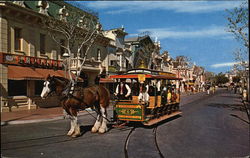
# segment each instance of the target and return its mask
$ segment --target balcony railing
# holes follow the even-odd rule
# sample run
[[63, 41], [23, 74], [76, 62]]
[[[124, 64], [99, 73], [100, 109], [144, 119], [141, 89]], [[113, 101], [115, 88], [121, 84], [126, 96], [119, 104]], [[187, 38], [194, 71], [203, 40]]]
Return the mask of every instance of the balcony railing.
[[[71, 61], [70, 66], [72, 70], [79, 70], [79, 69], [81, 66], [83, 62], [83, 59], [81, 58], [72, 58]], [[96, 60], [92, 58], [93, 59], [86, 59], [83, 65], [83, 66], [88, 67], [95, 68], [99, 68], [100, 63], [101, 63], [100, 61], [96, 61]]]

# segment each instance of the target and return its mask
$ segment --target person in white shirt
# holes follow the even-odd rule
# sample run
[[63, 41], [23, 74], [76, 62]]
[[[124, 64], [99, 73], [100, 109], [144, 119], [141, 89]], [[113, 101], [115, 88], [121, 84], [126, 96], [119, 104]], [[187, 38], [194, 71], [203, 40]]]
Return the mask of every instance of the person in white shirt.
[[156, 86], [157, 90], [157, 95], [160, 95], [161, 93], [161, 80], [157, 80]]
[[149, 100], [149, 96], [148, 92], [149, 88], [149, 86], [146, 82], [140, 85], [140, 92], [138, 97], [139, 101], [145, 104], [148, 104]]

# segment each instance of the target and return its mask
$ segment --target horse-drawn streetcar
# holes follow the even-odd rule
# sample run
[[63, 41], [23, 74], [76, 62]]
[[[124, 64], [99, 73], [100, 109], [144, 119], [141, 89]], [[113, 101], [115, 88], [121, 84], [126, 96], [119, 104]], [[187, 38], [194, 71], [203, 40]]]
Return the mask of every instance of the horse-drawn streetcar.
[[[122, 75], [113, 75], [107, 79], [115, 80], [117, 84], [115, 89], [116, 103], [114, 106], [114, 119], [116, 122], [125, 121], [137, 121], [141, 122], [145, 125], [151, 125], [171, 117], [181, 114], [179, 107], [180, 99], [179, 86], [179, 78], [176, 78], [175, 74], [147, 69], [133, 69]], [[45, 81], [41, 95], [42, 99], [47, 97], [53, 93], [60, 97], [61, 105], [70, 118], [71, 122], [71, 127], [67, 135], [74, 137], [81, 135], [80, 128], [77, 118], [77, 111], [89, 108], [94, 109], [97, 113], [96, 121], [91, 130], [94, 134], [95, 132], [104, 133], [108, 131], [107, 124], [107, 111], [110, 101], [110, 93], [104, 85], [100, 84], [84, 87], [66, 78], [55, 76], [51, 76], [49, 75]]]
[[167, 72], [158, 71], [146, 69], [133, 69], [121, 75], [113, 75], [109, 77], [115, 80], [116, 86], [114, 94], [116, 97], [116, 103], [114, 106], [114, 120], [119, 121], [140, 121], [145, 125], [149, 126], [171, 117], [182, 114], [179, 107], [180, 99], [179, 82], [180, 78], [177, 78], [175, 74]]

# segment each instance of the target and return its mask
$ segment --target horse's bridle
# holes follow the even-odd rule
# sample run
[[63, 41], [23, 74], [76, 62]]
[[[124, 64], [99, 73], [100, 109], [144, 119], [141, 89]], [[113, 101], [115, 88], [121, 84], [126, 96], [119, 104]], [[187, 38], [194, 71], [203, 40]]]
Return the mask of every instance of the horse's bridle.
[[[56, 89], [55, 90], [55, 85], [54, 81], [50, 81], [46, 80], [46, 82], [49, 82], [48, 89], [49, 87], [50, 91], [45, 98], [50, 97], [48, 96], [52, 95], [53, 91], [54, 93]], [[46, 85], [42, 86], [45, 87], [45, 86]]]

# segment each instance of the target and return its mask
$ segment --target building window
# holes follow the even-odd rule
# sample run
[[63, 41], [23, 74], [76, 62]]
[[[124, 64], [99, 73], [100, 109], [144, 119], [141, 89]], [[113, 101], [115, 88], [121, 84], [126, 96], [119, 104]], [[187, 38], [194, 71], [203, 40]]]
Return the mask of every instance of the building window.
[[126, 60], [126, 69], [129, 69], [129, 62], [130, 61]]
[[15, 42], [14, 45], [15, 43], [15, 50], [19, 50], [20, 52], [21, 48], [21, 42], [22, 38], [21, 37], [21, 33], [22, 29], [18, 28], [15, 28], [14, 30], [14, 34], [15, 38], [14, 36], [15, 40], [14, 38]]
[[115, 62], [117, 62], [115, 60], [111, 60], [110, 63], [111, 66], [115, 66]]
[[43, 34], [40, 34], [40, 54], [45, 54], [45, 36], [47, 35]]
[[8, 80], [8, 95], [11, 96], [27, 96], [27, 81], [25, 80]]
[[97, 58], [96, 56], [97, 61], [100, 61], [101, 59], [101, 50], [99, 49], [97, 49]]
[[60, 53], [62, 57], [65, 52], [66, 51], [64, 47], [61, 46], [66, 46], [65, 45], [65, 41], [66, 40], [62, 39], [60, 41], [61, 47], [60, 45]]
[[40, 95], [42, 91], [43, 87], [43, 85], [44, 81], [40, 80], [36, 80], [35, 83], [35, 95]]
[[81, 49], [80, 56], [80, 57], [84, 58], [85, 54], [87, 50], [87, 46], [85, 45], [83, 45]]

